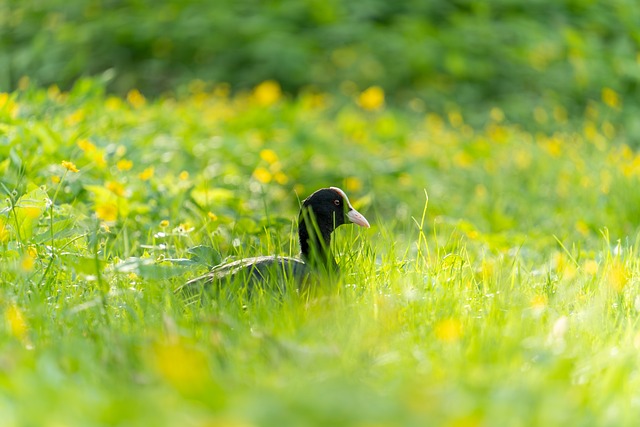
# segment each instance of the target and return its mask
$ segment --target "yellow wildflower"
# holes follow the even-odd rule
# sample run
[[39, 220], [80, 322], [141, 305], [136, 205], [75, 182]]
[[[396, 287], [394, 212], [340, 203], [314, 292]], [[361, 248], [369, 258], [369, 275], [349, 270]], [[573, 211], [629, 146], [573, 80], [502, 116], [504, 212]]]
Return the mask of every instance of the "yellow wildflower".
[[128, 92], [127, 97], [127, 101], [135, 108], [139, 108], [143, 106], [146, 102], [146, 100], [144, 96], [137, 89], [133, 89]]
[[79, 109], [65, 117], [65, 125], [69, 126], [73, 126], [84, 120], [85, 116], [85, 113], [83, 109]]
[[27, 330], [27, 324], [23, 314], [21, 310], [15, 305], [10, 305], [5, 313], [5, 319], [9, 327], [9, 330], [13, 336], [21, 339], [25, 337]]
[[133, 162], [130, 160], [124, 159], [120, 159], [116, 164], [117, 169], [120, 171], [126, 171], [130, 170], [133, 166]]
[[107, 202], [108, 203], [103, 203], [96, 205], [96, 216], [100, 219], [104, 221], [115, 221], [118, 216], [118, 208], [116, 204]]
[[287, 176], [283, 172], [279, 171], [273, 175], [273, 177], [278, 184], [283, 185], [287, 183], [288, 183], [289, 180]]
[[150, 179], [154, 176], [154, 167], [152, 166], [145, 169], [138, 175], [139, 177], [142, 181], [146, 181]]
[[161, 228], [167, 228], [169, 225], [170, 224], [168, 220], [162, 220], [159, 225], [160, 225]]
[[207, 214], [208, 218], [212, 221], [216, 221], [218, 219], [217, 215], [216, 215], [213, 213], [209, 211]]
[[62, 161], [61, 163], [63, 167], [69, 171], [76, 173], [79, 172], [79, 171], [75, 164], [71, 162], [67, 161]]
[[449, 342], [449, 343], [458, 341], [462, 335], [462, 325], [459, 320], [450, 318], [440, 321], [435, 327], [435, 334], [437, 339], [444, 342]]
[[77, 141], [77, 146], [83, 151], [88, 153], [92, 152], [96, 150], [96, 146], [87, 139], [81, 139]]
[[59, 176], [55, 175], [53, 176], [51, 176], [51, 181], [55, 184], [59, 184], [61, 182], [61, 178]]
[[183, 181], [184, 181], [188, 180], [189, 176], [189, 172], [187, 171], [182, 171], [179, 175], [179, 179]]
[[175, 344], [156, 345], [152, 353], [154, 360], [155, 369], [162, 378], [169, 384], [181, 391], [190, 392], [201, 389], [205, 385], [207, 376], [202, 373], [208, 371], [207, 361], [203, 353], [198, 351], [194, 348], [189, 348], [176, 342]]
[[107, 166], [107, 163], [105, 159], [104, 154], [100, 151], [97, 150], [93, 152], [92, 153], [90, 157], [98, 168], [103, 169]]
[[348, 177], [345, 181], [345, 186], [347, 190], [352, 192], [356, 192], [361, 190], [363, 185], [361, 180], [359, 178], [355, 177]]
[[105, 103], [105, 106], [107, 110], [111, 111], [115, 111], [121, 108], [122, 102], [120, 98], [113, 96], [109, 96], [111, 97], [108, 97]]
[[118, 196], [124, 196], [125, 190], [124, 186], [121, 184], [117, 182], [112, 181], [108, 181], [105, 183], [105, 187], [113, 193]]
[[531, 307], [536, 310], [540, 310], [544, 309], [547, 305], [548, 301], [547, 297], [544, 295], [537, 295], [532, 298], [531, 303]]
[[608, 106], [615, 109], [619, 109], [621, 105], [621, 101], [619, 96], [617, 92], [610, 88], [604, 88], [601, 95], [603, 102]]
[[270, 106], [278, 102], [281, 97], [281, 90], [280, 86], [276, 81], [272, 80], [267, 81], [263, 82], [256, 87], [253, 92], [253, 96], [258, 104], [261, 106]]
[[264, 149], [260, 151], [260, 158], [270, 164], [274, 163], [278, 161], [278, 157], [274, 150], [268, 149]]
[[19, 105], [14, 101], [12, 99], [8, 93], [0, 93], [0, 109], [6, 110], [12, 118], [16, 118], [19, 112]]
[[615, 260], [609, 267], [607, 274], [607, 282], [615, 291], [620, 292], [624, 289], [627, 284], [628, 284], [630, 275], [627, 267], [619, 260]]
[[256, 180], [263, 184], [267, 184], [271, 181], [273, 177], [270, 171], [263, 167], [259, 167], [254, 171], [253, 175]]
[[382, 88], [378, 86], [372, 86], [365, 90], [359, 95], [358, 100], [358, 105], [362, 108], [369, 111], [375, 111], [379, 110], [383, 107], [385, 100], [385, 96], [384, 92]]
[[32, 271], [35, 265], [35, 261], [32, 257], [27, 254], [25, 254], [22, 258], [20, 262], [20, 267], [23, 272], [27, 273]]

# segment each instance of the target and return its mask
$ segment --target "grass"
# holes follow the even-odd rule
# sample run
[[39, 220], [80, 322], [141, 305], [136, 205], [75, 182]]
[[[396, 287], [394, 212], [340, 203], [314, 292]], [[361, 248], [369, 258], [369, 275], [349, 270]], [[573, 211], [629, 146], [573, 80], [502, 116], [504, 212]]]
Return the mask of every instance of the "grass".
[[[616, 112], [606, 105], [592, 105], [584, 117], [558, 122], [554, 133], [530, 134], [503, 120], [495, 108], [483, 129], [466, 127], [461, 110], [453, 109], [447, 117], [369, 105], [316, 93], [286, 100], [271, 83], [254, 92], [230, 96], [224, 86], [210, 88], [195, 82], [187, 94], [151, 101], [134, 91], [125, 100], [105, 95], [101, 83], [85, 79], [70, 92], [29, 87], [0, 97], [0, 167], [6, 204], [0, 213], [0, 342], [0, 417], [3, 425], [415, 425], [480, 426], [503, 425], [635, 425], [639, 398], [638, 350], [640, 346], [637, 238], [639, 157], [606, 118]], [[294, 255], [298, 249], [292, 230], [299, 200], [318, 187], [340, 185], [373, 226], [369, 231], [346, 226], [337, 230], [334, 248], [344, 273], [342, 282], [303, 297], [293, 293], [276, 299], [265, 293], [252, 300], [208, 300], [196, 305], [173, 292], [179, 285], [221, 260], [264, 254]], [[539, 110], [531, 120], [543, 121]]]

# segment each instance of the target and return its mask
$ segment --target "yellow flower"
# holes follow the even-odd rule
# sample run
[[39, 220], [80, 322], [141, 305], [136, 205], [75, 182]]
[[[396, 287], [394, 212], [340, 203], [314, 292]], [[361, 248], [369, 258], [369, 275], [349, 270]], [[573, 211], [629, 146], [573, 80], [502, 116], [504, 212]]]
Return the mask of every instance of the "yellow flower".
[[5, 313], [5, 319], [9, 327], [9, 330], [13, 336], [21, 339], [25, 337], [27, 330], [27, 324], [23, 314], [21, 310], [15, 305], [10, 305]]
[[105, 105], [106, 109], [110, 111], [114, 111], [118, 110], [121, 106], [122, 102], [120, 98], [114, 96], [111, 96], [106, 100]]
[[34, 258], [33, 258], [27, 254], [25, 254], [22, 258], [20, 264], [21, 270], [26, 273], [31, 272], [35, 266], [35, 262]]
[[218, 219], [217, 215], [216, 215], [213, 213], [209, 211], [207, 214], [208, 218], [212, 221], [216, 221]]
[[548, 303], [547, 297], [544, 295], [537, 295], [532, 298], [531, 303], [531, 307], [534, 309], [540, 310], [545, 308], [547, 305], [547, 301]]
[[75, 164], [71, 162], [67, 161], [62, 161], [61, 163], [63, 167], [69, 171], [76, 173], [79, 172], [79, 171]]
[[10, 94], [0, 92], [0, 109], [5, 109], [9, 114], [12, 118], [16, 118], [19, 112], [19, 106], [16, 102], [11, 99]]
[[358, 105], [362, 108], [369, 111], [375, 111], [379, 110], [383, 107], [385, 99], [385, 95], [383, 89], [378, 86], [372, 86], [367, 89], [360, 94], [358, 98]]
[[120, 159], [116, 164], [117, 169], [120, 171], [126, 171], [130, 170], [133, 166], [133, 162], [130, 160], [124, 159]]
[[138, 108], [142, 107], [146, 103], [146, 99], [145, 98], [137, 89], [133, 89], [128, 92], [127, 96], [127, 100], [134, 108]]
[[96, 146], [87, 139], [81, 139], [77, 141], [77, 146], [83, 151], [88, 153], [92, 152], [96, 150]]
[[124, 196], [125, 190], [124, 186], [121, 184], [117, 182], [112, 181], [108, 181], [105, 183], [105, 187], [113, 193], [118, 196]]
[[270, 106], [276, 103], [280, 99], [282, 95], [280, 85], [276, 81], [272, 80], [267, 81], [263, 82], [256, 87], [253, 92], [253, 96], [258, 104], [261, 106]]
[[630, 274], [625, 264], [618, 260], [615, 260], [609, 267], [606, 278], [608, 283], [615, 291], [620, 292], [625, 288], [629, 281]]
[[621, 101], [619, 95], [613, 89], [609, 88], [604, 88], [601, 95], [603, 102], [608, 106], [615, 109], [619, 109], [621, 105]]
[[108, 203], [103, 203], [96, 205], [96, 216], [100, 219], [104, 221], [115, 221], [118, 216], [118, 208], [116, 204], [107, 202]]
[[289, 180], [288, 178], [283, 172], [279, 171], [273, 175], [273, 177], [278, 184], [285, 185]]
[[83, 109], [79, 109], [68, 115], [65, 119], [65, 125], [69, 126], [73, 126], [80, 122], [84, 120], [85, 116], [85, 113]]
[[201, 389], [205, 385], [208, 378], [206, 374], [209, 370], [206, 357], [203, 353], [194, 348], [189, 348], [179, 343], [171, 344], [157, 345], [153, 350], [152, 354], [156, 371], [166, 382], [181, 391], [190, 392]]
[[361, 180], [359, 178], [355, 177], [348, 177], [345, 181], [345, 186], [348, 191], [352, 192], [356, 192], [361, 190], [363, 185]]
[[55, 184], [59, 184], [61, 182], [61, 178], [59, 176], [55, 175], [53, 176], [51, 176], [51, 181]]
[[263, 184], [267, 184], [271, 181], [273, 177], [270, 171], [263, 167], [259, 167], [254, 171], [253, 175], [256, 180]]
[[260, 158], [270, 164], [274, 163], [278, 161], [278, 157], [274, 150], [268, 149], [264, 149], [260, 151]]
[[139, 174], [139, 178], [143, 181], [146, 181], [150, 179], [154, 176], [154, 167], [152, 166], [145, 169]]
[[189, 172], [186, 171], [182, 171], [179, 175], [179, 179], [183, 181], [184, 181], [188, 180], [189, 176]]
[[453, 342], [457, 341], [461, 338], [462, 334], [462, 325], [460, 321], [456, 319], [451, 318], [440, 321], [435, 327], [435, 334], [437, 339], [444, 342]]
[[105, 159], [104, 154], [100, 151], [97, 150], [93, 152], [92, 153], [90, 157], [98, 168], [103, 169], [107, 166], [107, 163]]
[[159, 225], [160, 225], [161, 228], [167, 228], [169, 225], [170, 224], [168, 220], [162, 220]]

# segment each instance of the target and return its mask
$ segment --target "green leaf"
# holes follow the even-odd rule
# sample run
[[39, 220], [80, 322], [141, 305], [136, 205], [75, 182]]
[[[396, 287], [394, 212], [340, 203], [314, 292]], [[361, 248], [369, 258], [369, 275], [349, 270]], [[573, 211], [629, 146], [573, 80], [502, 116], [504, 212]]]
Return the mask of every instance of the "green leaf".
[[210, 267], [220, 264], [222, 257], [220, 253], [212, 247], [204, 245], [196, 246], [195, 247], [189, 248], [187, 252], [192, 255], [191, 260], [197, 263]]

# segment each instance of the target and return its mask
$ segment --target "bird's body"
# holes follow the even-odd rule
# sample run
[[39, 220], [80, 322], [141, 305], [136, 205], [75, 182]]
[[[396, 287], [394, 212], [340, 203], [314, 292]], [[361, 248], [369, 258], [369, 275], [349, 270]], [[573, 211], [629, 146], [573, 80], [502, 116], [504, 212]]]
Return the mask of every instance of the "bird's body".
[[276, 282], [283, 291], [290, 282], [300, 287], [319, 277], [330, 277], [338, 272], [338, 267], [330, 251], [331, 233], [340, 225], [350, 222], [368, 228], [369, 224], [365, 218], [352, 207], [345, 193], [336, 186], [316, 191], [303, 202], [298, 220], [298, 231], [301, 250], [300, 258], [277, 256], [266, 256], [247, 258], [216, 266], [205, 275], [191, 280], [181, 288], [192, 292], [212, 284], [239, 284], [250, 290], [259, 284]]
[[311, 272], [308, 265], [304, 261], [292, 257], [276, 256], [263, 256], [259, 257], [246, 258], [216, 266], [205, 275], [191, 280], [185, 284], [188, 287], [199, 287], [201, 284], [214, 283], [224, 284], [225, 282], [234, 283], [251, 288], [260, 283], [273, 279], [280, 284], [285, 284], [292, 281], [302, 284], [306, 283]]

